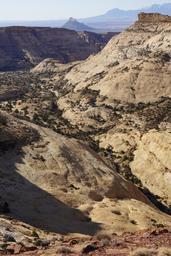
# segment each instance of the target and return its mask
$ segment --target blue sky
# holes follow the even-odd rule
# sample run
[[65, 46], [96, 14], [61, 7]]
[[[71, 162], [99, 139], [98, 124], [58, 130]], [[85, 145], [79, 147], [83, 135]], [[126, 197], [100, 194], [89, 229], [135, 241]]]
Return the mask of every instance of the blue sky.
[[155, 3], [161, 4], [159, 3], [171, 2], [167, 0], [111, 0], [0, 0], [0, 20], [36, 20], [61, 19], [70, 17], [81, 18], [93, 16], [105, 13], [106, 11], [115, 7], [125, 9], [136, 9], [142, 7], [148, 6]]

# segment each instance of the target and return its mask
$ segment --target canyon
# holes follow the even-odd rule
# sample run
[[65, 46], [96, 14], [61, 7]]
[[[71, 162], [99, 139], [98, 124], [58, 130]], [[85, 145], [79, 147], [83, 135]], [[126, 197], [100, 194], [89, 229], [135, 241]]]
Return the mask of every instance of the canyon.
[[[141, 13], [138, 20], [130, 27], [120, 34], [114, 36], [102, 50], [84, 60], [72, 59], [67, 63], [54, 58], [46, 58], [31, 69], [27, 70], [0, 73], [0, 204], [0, 238], [2, 255], [10, 252], [14, 253], [20, 245], [19, 255], [116, 255], [121, 256], [132, 255], [170, 255], [171, 235], [170, 225], [171, 221], [171, 174], [171, 57], [170, 53], [171, 41], [171, 21], [169, 16], [159, 14]], [[77, 33], [72, 31], [68, 33]]]
[[23, 27], [12, 27], [0, 28], [0, 71], [12, 71], [29, 69], [33, 67], [43, 60], [47, 58], [53, 58], [57, 60], [62, 63], [65, 63], [73, 61], [83, 60], [90, 56], [91, 54], [95, 54], [101, 50], [111, 38], [115, 33], [110, 33], [98, 34], [90, 32], [76, 32], [76, 31], [59, 28], [55, 28]]

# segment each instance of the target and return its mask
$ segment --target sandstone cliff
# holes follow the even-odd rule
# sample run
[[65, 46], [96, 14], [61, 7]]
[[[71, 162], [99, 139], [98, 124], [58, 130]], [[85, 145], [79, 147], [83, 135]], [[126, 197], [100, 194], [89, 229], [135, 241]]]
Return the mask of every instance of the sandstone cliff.
[[138, 16], [138, 22], [145, 23], [159, 23], [164, 22], [166, 23], [171, 22], [171, 17], [167, 15], [163, 15], [159, 13], [140, 13]]
[[[111, 159], [118, 166], [118, 170], [128, 178], [133, 177], [131, 179], [139, 185], [147, 190], [147, 194], [152, 193], [156, 199], [163, 203], [169, 210], [170, 202], [170, 180], [169, 176], [170, 170], [169, 160], [170, 154], [170, 148], [168, 142], [170, 140], [171, 90], [171, 60], [170, 51], [171, 41], [170, 32], [171, 26], [170, 17], [157, 14], [140, 14], [139, 19], [136, 23], [118, 36], [113, 38], [103, 50], [95, 56], [89, 58], [85, 61], [73, 64], [69, 72], [60, 72], [58, 66], [58, 71], [51, 76], [55, 90], [58, 91], [63, 81], [64, 85], [62, 89], [66, 92], [57, 98], [57, 105], [62, 113], [62, 117], [66, 120], [74, 127], [84, 134], [88, 134], [96, 141], [99, 150], [106, 150], [107, 160]], [[152, 174], [154, 180], [149, 180]], [[38, 68], [33, 71], [39, 73]], [[160, 157], [167, 157], [161, 160]], [[154, 152], [151, 152], [152, 147]]]
[[170, 63], [170, 50], [171, 40], [170, 35], [171, 23], [167, 17], [161, 18], [157, 18], [154, 16], [154, 23], [151, 23], [153, 19], [148, 13], [147, 16], [146, 21], [150, 18], [150, 22], [145, 22], [141, 22], [142, 19], [140, 14], [140, 20], [127, 30], [111, 40], [105, 48], [97, 55], [89, 58], [84, 62], [74, 68], [66, 75], [65, 79], [68, 80], [68, 85], [74, 87], [74, 91], [75, 93], [83, 89], [88, 88], [99, 92], [101, 96], [107, 97], [110, 102], [117, 100], [134, 103], [154, 101], [162, 96], [171, 96], [170, 77], [170, 71], [171, 67]]
[[77, 32], [65, 29], [53, 28], [15, 27], [9, 27], [5, 28], [0, 28], [0, 71], [6, 71], [30, 68], [34, 66], [44, 59], [47, 58], [56, 58], [59, 62], [66, 63], [72, 61], [85, 59], [92, 54], [96, 53], [103, 48], [113, 35], [113, 33], [109, 33], [102, 35], [94, 33], [88, 32]]

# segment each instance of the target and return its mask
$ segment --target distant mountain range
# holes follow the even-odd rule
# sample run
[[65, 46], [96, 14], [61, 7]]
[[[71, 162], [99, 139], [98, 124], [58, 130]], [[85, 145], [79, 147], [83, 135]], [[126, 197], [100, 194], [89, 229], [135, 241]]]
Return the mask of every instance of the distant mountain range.
[[95, 28], [104, 30], [109, 31], [121, 31], [132, 24], [133, 23], [137, 20], [138, 13], [142, 12], [151, 13], [159, 13], [171, 16], [171, 3], [167, 3], [165, 4], [155, 4], [149, 7], [135, 10], [123, 10], [116, 8], [110, 10], [103, 15], [81, 19], [78, 21], [83, 22], [87, 25]]
[[[152, 12], [156, 12], [167, 15], [171, 15], [171, 3], [167, 3], [165, 4], [155, 4], [149, 7], [135, 10], [123, 10], [116, 8], [110, 10], [104, 14], [98, 16], [81, 19], [79, 19], [77, 25], [78, 25], [79, 22], [81, 25], [79, 25], [80, 26], [79, 31], [85, 30], [90, 31], [93, 27], [93, 31], [106, 32], [116, 32], [121, 31], [132, 24], [137, 18], [138, 13], [143, 12], [149, 13]], [[65, 23], [68, 27], [67, 20], [49, 20], [47, 21], [15, 21], [0, 22], [0, 26], [9, 26], [13, 25], [30, 26], [35, 26], [46, 27], [44, 26], [53, 27], [63, 27]], [[74, 28], [74, 18], [72, 22], [73, 26], [71, 26], [71, 19], [69, 22], [69, 29], [74, 29]], [[79, 27], [77, 26], [75, 28], [76, 29]]]

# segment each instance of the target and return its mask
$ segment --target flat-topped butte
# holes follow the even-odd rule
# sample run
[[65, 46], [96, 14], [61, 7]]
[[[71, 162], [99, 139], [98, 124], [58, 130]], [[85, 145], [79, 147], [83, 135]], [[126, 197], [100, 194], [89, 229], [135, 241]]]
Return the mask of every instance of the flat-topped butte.
[[164, 22], [171, 23], [171, 16], [165, 15], [163, 15], [159, 13], [140, 13], [138, 16], [138, 22], [153, 23], [157, 23]]

